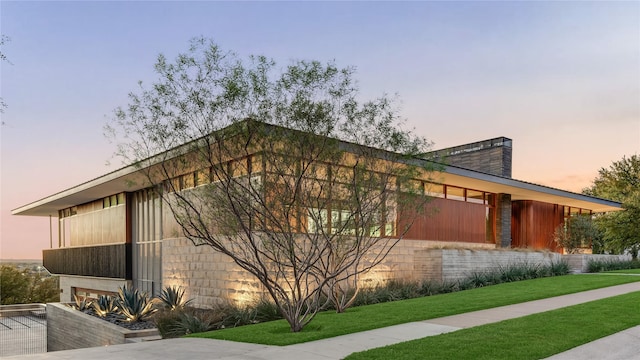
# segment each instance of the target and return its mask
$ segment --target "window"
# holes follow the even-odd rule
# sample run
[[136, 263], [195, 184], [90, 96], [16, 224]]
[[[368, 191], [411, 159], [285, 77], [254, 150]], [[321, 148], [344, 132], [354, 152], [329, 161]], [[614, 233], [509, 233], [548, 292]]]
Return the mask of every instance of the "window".
[[482, 204], [486, 204], [484, 193], [479, 191], [471, 190], [467, 189], [467, 202], [477, 203]]
[[425, 195], [438, 198], [444, 198], [445, 196], [444, 189], [444, 185], [440, 184], [430, 183], [426, 182], [428, 183], [425, 183]]
[[449, 199], [457, 200], [461, 201], [465, 201], [465, 189], [463, 188], [456, 187], [447, 185], [446, 188], [446, 198]]
[[315, 233], [328, 232], [328, 213], [326, 209], [308, 208], [307, 225], [307, 231], [310, 233]]

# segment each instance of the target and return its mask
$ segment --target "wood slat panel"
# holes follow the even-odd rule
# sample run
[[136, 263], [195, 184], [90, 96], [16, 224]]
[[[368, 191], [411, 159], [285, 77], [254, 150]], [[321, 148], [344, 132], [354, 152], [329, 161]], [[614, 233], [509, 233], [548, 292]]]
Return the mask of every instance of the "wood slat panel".
[[43, 250], [43, 265], [47, 270], [53, 274], [59, 274], [116, 278], [130, 280], [132, 276], [131, 269], [132, 258], [131, 257], [131, 244], [126, 244], [124, 244], [67, 248]]
[[[413, 224], [405, 236], [405, 239], [411, 239], [445, 241], [456, 241], [480, 243], [486, 242], [486, 206], [482, 204], [471, 203], [459, 201], [436, 198], [431, 200], [427, 205], [423, 213], [418, 215]], [[399, 229], [403, 229], [407, 224], [405, 219], [410, 219], [414, 217], [410, 214], [402, 215], [399, 216]]]
[[512, 218], [511, 222], [512, 238], [512, 247], [516, 247], [538, 249], [548, 249], [554, 251], [560, 251], [553, 239], [553, 234], [557, 226], [563, 223], [564, 219], [563, 214], [563, 207], [559, 205], [529, 200], [512, 201]]

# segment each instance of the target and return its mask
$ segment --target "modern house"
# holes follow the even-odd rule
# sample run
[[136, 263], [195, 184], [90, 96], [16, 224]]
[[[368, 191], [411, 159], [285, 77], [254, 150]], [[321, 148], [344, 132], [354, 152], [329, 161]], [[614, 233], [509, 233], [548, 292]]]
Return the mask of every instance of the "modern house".
[[[176, 230], [177, 225], [168, 208], [146, 181], [139, 167], [131, 165], [13, 210], [13, 215], [42, 216], [58, 219], [57, 248], [43, 250], [43, 264], [52, 273], [60, 276], [61, 301], [70, 301], [74, 295], [94, 297], [100, 294], [115, 292], [120, 285], [129, 284], [153, 293], [168, 285], [184, 286], [197, 305], [207, 306], [226, 296], [242, 302], [260, 291], [260, 285], [228, 257], [205, 246], [196, 247]], [[621, 205], [615, 202], [518, 180], [511, 178], [512, 158], [512, 140], [504, 137], [492, 139], [436, 151], [427, 155], [446, 158], [447, 163], [437, 172], [437, 180], [415, 179], [429, 184], [430, 205], [438, 209], [434, 214], [422, 214], [371, 276], [414, 278], [420, 275], [420, 258], [416, 255], [425, 249], [443, 247], [471, 249], [515, 248], [544, 249], [557, 252], [563, 251], [553, 241], [553, 231], [570, 216], [621, 210]], [[180, 190], [199, 186], [198, 169], [167, 181], [177, 180]], [[391, 227], [396, 229], [403, 220], [396, 213]]]

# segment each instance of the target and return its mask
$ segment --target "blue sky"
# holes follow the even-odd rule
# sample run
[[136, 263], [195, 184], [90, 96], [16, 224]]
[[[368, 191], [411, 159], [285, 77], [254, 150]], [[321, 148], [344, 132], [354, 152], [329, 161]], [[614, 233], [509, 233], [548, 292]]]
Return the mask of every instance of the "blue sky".
[[213, 38], [220, 46], [244, 56], [262, 53], [284, 66], [292, 59], [334, 60], [340, 66], [356, 66], [363, 99], [396, 92], [401, 100], [402, 114], [417, 131], [441, 148], [503, 135], [514, 139], [514, 177], [578, 192], [596, 176], [597, 170], [624, 156], [640, 152], [640, 3], [634, 2], [24, 2], [0, 2], [0, 31], [12, 39], [1, 50], [12, 62], [1, 64], [1, 93], [8, 106], [1, 118], [7, 124], [0, 128], [1, 189], [0, 258], [38, 257], [49, 241], [48, 219], [9, 216], [10, 210], [119, 168], [119, 160], [109, 160], [115, 148], [102, 136], [102, 128], [115, 107], [127, 104], [127, 93], [136, 89], [138, 80], [148, 83], [154, 80], [153, 63], [160, 52], [171, 58], [187, 48], [189, 38], [200, 35]]

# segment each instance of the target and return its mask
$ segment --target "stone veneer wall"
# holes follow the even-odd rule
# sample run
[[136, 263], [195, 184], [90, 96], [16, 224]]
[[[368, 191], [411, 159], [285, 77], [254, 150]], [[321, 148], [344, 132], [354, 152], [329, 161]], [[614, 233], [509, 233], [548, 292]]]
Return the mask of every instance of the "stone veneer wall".
[[55, 351], [103, 346], [128, 343], [133, 341], [133, 339], [144, 337], [156, 337], [160, 335], [157, 329], [150, 329], [133, 331], [83, 313], [67, 306], [61, 303], [47, 303], [47, 351]]
[[498, 247], [507, 248], [511, 247], [512, 240], [511, 235], [512, 206], [510, 194], [497, 194], [496, 205], [496, 243]]
[[194, 299], [194, 306], [207, 308], [226, 300], [231, 299], [241, 302], [250, 301], [259, 297], [262, 293], [262, 286], [254, 277], [234, 263], [229, 256], [214, 251], [210, 246], [194, 246], [187, 238], [174, 238], [170, 239], [163, 239], [162, 250], [162, 279], [163, 287], [170, 286], [179, 286], [184, 288], [186, 297]]
[[[568, 256], [546, 251], [522, 251], [503, 249], [496, 249], [496, 245], [458, 242], [445, 242], [414, 240], [401, 240], [390, 252], [383, 262], [360, 278], [361, 285], [374, 286], [390, 279], [417, 281], [429, 279], [436, 281], [453, 281], [464, 278], [476, 271], [495, 270], [505, 266], [527, 263], [548, 265], [552, 262], [564, 260], [568, 261], [573, 271], [585, 271], [589, 259], [618, 259], [620, 256], [604, 255], [572, 255]], [[264, 291], [260, 283], [234, 263], [228, 256], [215, 252], [208, 246], [195, 246], [186, 238], [163, 239], [163, 286], [177, 285], [183, 287], [188, 298], [193, 298], [195, 307], [210, 307], [227, 299], [243, 303], [258, 299]]]
[[[179, 286], [184, 288], [186, 297], [194, 299], [194, 306], [207, 308], [228, 299], [243, 303], [248, 302], [260, 297], [264, 291], [262, 285], [250, 274], [239, 267], [227, 256], [214, 251], [208, 246], [195, 246], [188, 240], [184, 238], [163, 239], [162, 274], [163, 287], [170, 286]], [[414, 258], [418, 251], [436, 247], [461, 247], [481, 249], [495, 249], [495, 244], [458, 243], [414, 240], [401, 240], [391, 251], [384, 261], [371, 271], [361, 277], [361, 283], [365, 285], [374, 285], [389, 279], [422, 280], [422, 274], [415, 271], [423, 265], [416, 264]]]

